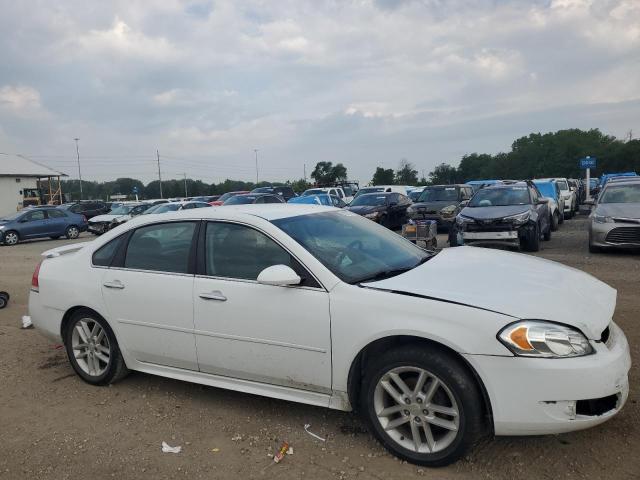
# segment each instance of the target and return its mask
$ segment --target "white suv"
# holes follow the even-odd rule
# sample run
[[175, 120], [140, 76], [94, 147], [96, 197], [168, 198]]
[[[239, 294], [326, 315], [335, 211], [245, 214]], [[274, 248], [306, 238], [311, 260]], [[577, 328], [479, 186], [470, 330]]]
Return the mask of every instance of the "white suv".
[[558, 185], [560, 189], [560, 194], [564, 202], [564, 218], [568, 219], [572, 218], [577, 208], [577, 199], [576, 192], [571, 190], [569, 186], [568, 182], [566, 178], [544, 178], [540, 179], [535, 179], [542, 181], [555, 181]]

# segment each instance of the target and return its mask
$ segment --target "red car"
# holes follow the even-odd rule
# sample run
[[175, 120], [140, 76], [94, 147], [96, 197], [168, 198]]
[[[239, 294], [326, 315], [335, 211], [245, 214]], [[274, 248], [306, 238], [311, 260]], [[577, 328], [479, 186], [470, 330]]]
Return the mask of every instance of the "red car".
[[232, 192], [228, 192], [219, 197], [217, 200], [208, 203], [211, 205], [214, 206], [219, 206], [223, 205], [225, 201], [234, 196], [241, 194], [246, 194], [251, 192], [248, 191], [234, 191]]

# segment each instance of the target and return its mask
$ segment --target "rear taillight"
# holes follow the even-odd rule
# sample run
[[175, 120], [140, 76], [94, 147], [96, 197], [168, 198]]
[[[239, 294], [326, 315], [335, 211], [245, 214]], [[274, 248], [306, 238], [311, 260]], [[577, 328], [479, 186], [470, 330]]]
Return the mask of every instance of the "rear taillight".
[[31, 287], [31, 291], [38, 292], [39, 292], [39, 273], [42, 261], [40, 261], [36, 266], [34, 272], [32, 276]]

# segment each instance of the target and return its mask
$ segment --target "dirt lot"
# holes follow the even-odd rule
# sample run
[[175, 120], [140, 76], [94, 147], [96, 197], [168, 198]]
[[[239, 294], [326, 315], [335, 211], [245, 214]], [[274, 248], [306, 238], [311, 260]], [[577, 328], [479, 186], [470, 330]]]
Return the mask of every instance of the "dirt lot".
[[[587, 251], [586, 219], [579, 218], [566, 222], [538, 255], [584, 270], [618, 289], [618, 305], [614, 319], [626, 332], [632, 349], [631, 394], [626, 408], [616, 418], [592, 430], [556, 436], [531, 438], [501, 438], [484, 443], [465, 459], [445, 469], [430, 470], [403, 463], [386, 454], [354, 415], [212, 388], [135, 373], [114, 387], [92, 388], [75, 376], [62, 350], [45, 340], [36, 330], [20, 330], [20, 317], [25, 314], [31, 274], [41, 252], [67, 241], [38, 241], [11, 247], [0, 247], [0, 289], [12, 293], [11, 305], [0, 311], [0, 479], [36, 478], [41, 479], [90, 478], [210, 479], [215, 478], [416, 478], [453, 479], [506, 478], [609, 478], [613, 479], [640, 478], [640, 420], [638, 387], [640, 354], [640, 255], [628, 253], [590, 255]], [[274, 466], [268, 456], [284, 439], [294, 446], [294, 455]], [[160, 453], [161, 441], [184, 447], [178, 455]], [[317, 434], [327, 437], [326, 444], [312, 438], [302, 428], [307, 422]]]

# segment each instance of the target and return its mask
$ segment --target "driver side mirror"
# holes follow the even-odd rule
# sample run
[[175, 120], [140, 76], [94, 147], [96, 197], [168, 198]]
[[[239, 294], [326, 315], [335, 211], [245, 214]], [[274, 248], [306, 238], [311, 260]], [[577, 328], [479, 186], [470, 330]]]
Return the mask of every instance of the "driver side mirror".
[[298, 285], [301, 281], [301, 279], [291, 267], [282, 264], [278, 265], [275, 265], [268, 267], [261, 271], [257, 278], [258, 283], [267, 285], [282, 286]]
[[469, 201], [470, 200], [464, 200], [459, 203], [459, 208], [464, 208], [468, 205]]
[[549, 199], [545, 197], [540, 197], [538, 200], [537, 204], [547, 204], [549, 203]]

